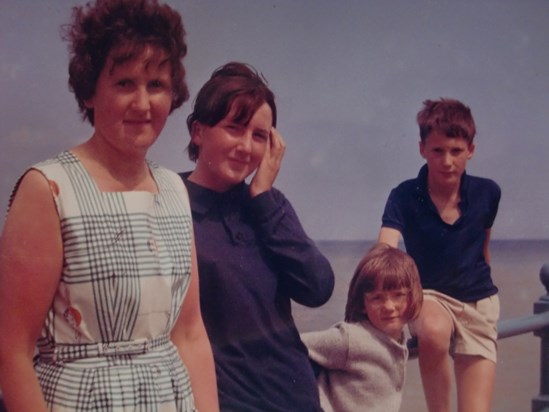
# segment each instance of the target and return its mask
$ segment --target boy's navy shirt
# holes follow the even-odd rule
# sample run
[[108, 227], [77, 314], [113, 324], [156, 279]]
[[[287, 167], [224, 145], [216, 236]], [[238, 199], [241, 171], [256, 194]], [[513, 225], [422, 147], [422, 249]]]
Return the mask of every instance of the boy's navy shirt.
[[459, 205], [461, 215], [455, 223], [449, 224], [443, 221], [429, 195], [427, 184], [428, 167], [424, 164], [416, 178], [405, 181], [392, 190], [387, 201], [382, 219], [382, 226], [398, 230], [402, 235], [406, 250], [414, 259], [418, 267], [422, 284], [425, 289], [433, 289], [464, 302], [473, 302], [495, 294], [499, 291], [491, 279], [491, 269], [484, 256], [484, 246], [486, 239], [486, 231], [492, 227], [497, 214], [501, 193], [499, 186], [492, 180], [468, 175], [464, 172], [461, 179], [460, 188], [461, 199]]
[[188, 189], [192, 212], [198, 261], [201, 309], [214, 354], [221, 411], [279, 411], [320, 412], [320, 408], [317, 384], [306, 349], [300, 338], [291, 313], [291, 300], [312, 307], [325, 303], [331, 295], [334, 285], [334, 276], [331, 266], [304, 231], [292, 207], [282, 193], [274, 188], [250, 199], [248, 185], [243, 183], [224, 193], [218, 193], [189, 181], [189, 173], [180, 173]]

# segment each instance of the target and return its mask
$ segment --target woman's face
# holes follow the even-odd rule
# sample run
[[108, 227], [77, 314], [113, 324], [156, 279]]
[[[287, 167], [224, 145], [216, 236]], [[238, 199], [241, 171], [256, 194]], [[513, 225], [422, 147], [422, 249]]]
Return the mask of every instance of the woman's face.
[[123, 155], [137, 154], [144, 155], [149, 148], [156, 140], [163, 128], [170, 112], [172, 100], [172, 91], [171, 68], [164, 52], [149, 46], [140, 56], [121, 64], [113, 65], [112, 58], [108, 59], [98, 79], [94, 96], [85, 105], [94, 110], [95, 140], [113, 149]]
[[264, 103], [256, 111], [247, 125], [242, 125], [233, 121], [235, 110], [231, 109], [225, 118], [212, 127], [207, 126], [197, 122], [193, 125], [192, 140], [199, 148], [199, 156], [196, 167], [191, 176], [191, 180], [207, 188], [220, 192], [226, 191], [243, 181], [257, 169], [265, 153], [266, 146], [269, 142], [272, 125], [272, 111], [268, 104]]

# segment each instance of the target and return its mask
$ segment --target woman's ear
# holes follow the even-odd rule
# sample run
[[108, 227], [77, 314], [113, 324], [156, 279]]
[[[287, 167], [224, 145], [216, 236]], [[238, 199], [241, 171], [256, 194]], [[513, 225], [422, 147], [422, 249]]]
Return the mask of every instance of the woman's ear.
[[86, 108], [87, 109], [94, 109], [94, 101], [93, 96], [92, 98], [85, 100], [84, 101], [84, 105]]
[[202, 142], [203, 131], [204, 127], [202, 124], [195, 120], [192, 124], [191, 129], [191, 140], [196, 146], [200, 146]]

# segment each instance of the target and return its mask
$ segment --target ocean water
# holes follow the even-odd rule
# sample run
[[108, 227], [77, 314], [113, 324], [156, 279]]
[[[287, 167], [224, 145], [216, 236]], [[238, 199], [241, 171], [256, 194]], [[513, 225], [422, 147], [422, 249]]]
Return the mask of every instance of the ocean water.
[[[532, 315], [534, 302], [547, 293], [540, 281], [539, 272], [544, 263], [549, 263], [549, 240], [492, 240], [490, 249], [491, 253], [492, 276], [500, 291], [501, 313], [500, 320], [510, 319]], [[540, 358], [540, 339], [531, 333], [521, 335], [498, 341], [498, 364], [493, 407], [493, 412], [526, 412], [531, 410], [531, 399], [539, 394]], [[330, 261], [337, 277], [334, 292], [330, 300], [320, 308], [311, 309], [295, 304], [293, 309], [295, 320], [300, 332], [323, 329], [343, 319], [343, 315], [349, 281], [360, 258], [373, 245], [372, 241], [321, 241], [317, 244]], [[406, 385], [401, 412], [419, 412], [426, 411], [417, 360], [410, 360], [408, 364]]]

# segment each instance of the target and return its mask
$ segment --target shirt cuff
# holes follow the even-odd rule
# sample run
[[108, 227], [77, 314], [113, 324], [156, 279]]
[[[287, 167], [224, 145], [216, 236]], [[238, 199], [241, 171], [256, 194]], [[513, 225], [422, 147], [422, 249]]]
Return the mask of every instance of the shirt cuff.
[[250, 200], [250, 204], [253, 217], [257, 222], [261, 223], [267, 221], [281, 209], [281, 204], [276, 198], [272, 189], [260, 194]]

